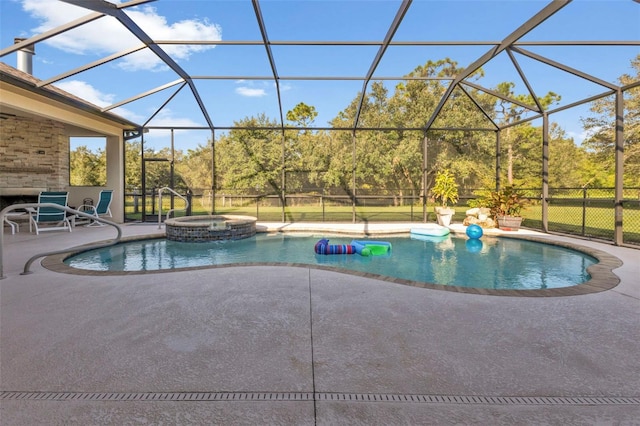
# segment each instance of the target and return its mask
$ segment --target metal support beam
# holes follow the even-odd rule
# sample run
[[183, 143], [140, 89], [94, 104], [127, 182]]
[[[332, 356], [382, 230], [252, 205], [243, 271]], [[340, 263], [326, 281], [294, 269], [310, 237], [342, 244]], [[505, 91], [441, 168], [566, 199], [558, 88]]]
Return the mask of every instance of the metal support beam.
[[216, 152], [215, 147], [215, 130], [211, 128], [211, 148], [212, 152], [211, 157], [211, 172], [212, 176], [211, 195], [211, 200], [212, 206], [211, 204], [210, 214], [213, 215], [216, 213], [215, 205], [216, 201], [216, 188], [217, 184], [216, 169], [216, 160], [215, 156]]
[[542, 208], [542, 230], [545, 232], [549, 232], [548, 225], [548, 208], [549, 186], [549, 127], [548, 114], [543, 112], [542, 149], [542, 192], [541, 196]]
[[286, 135], [284, 129], [281, 134], [282, 139], [281, 140], [281, 188], [282, 210], [282, 214], [281, 221], [285, 223], [286, 217]]
[[[458, 85], [459, 89], [471, 100], [478, 109], [489, 121], [494, 127], [496, 130], [500, 127], [495, 123], [493, 119], [485, 110], [468, 91], [464, 87], [463, 85]], [[463, 130], [472, 130], [469, 128], [467, 128]], [[434, 130], [433, 127], [432, 130]]]
[[512, 63], [516, 69], [520, 77], [524, 83], [530, 95], [535, 103], [537, 107], [538, 112], [545, 111], [539, 100], [533, 88], [526, 77], [525, 73], [524, 73], [511, 50], [512, 49], [507, 49], [506, 51]]
[[[170, 144], [171, 156], [170, 165], [169, 182], [169, 186], [172, 191], [175, 190], [175, 129], [171, 129], [170, 134]], [[172, 211], [175, 207], [174, 204], [175, 200], [174, 193], [170, 191], [170, 208]], [[162, 210], [162, 203], [160, 202], [159, 208], [159, 212], [163, 211]]]
[[541, 112], [541, 109], [539, 109], [534, 105], [530, 105], [526, 103], [512, 97], [506, 96], [494, 90], [486, 88], [482, 86], [468, 81], [463, 81], [459, 87], [462, 87], [462, 85], [466, 85], [474, 88], [496, 97], [507, 102], [520, 106], [531, 111], [537, 112]]
[[136, 22], [124, 12], [121, 8], [109, 2], [98, 0], [61, 0], [74, 5], [106, 14], [115, 18], [130, 32], [147, 46], [152, 51], [171, 69], [185, 81], [189, 86], [194, 97], [210, 128], [214, 128], [213, 123], [192, 79], [188, 73], [170, 56], [159, 46], [158, 46], [150, 36], [140, 28]]
[[[156, 110], [147, 120], [143, 125], [143, 127], [146, 127], [154, 118], [156, 116], [161, 112], [164, 108], [182, 89], [186, 84], [186, 82], [184, 82], [174, 93], [170, 95], [168, 99], [158, 108]], [[173, 126], [170, 130], [172, 131], [176, 129]]]
[[145, 144], [144, 131], [141, 136], [140, 147], [140, 159], [141, 163], [140, 167], [141, 173], [141, 190], [142, 196], [141, 217], [141, 221], [144, 222], [146, 221], [146, 196], [147, 198], [146, 189], [146, 163], [144, 154], [145, 150], [144, 148]]
[[447, 89], [429, 119], [425, 125], [425, 129], [429, 129], [441, 111], [444, 105], [457, 85], [504, 50], [513, 45], [516, 41], [524, 36], [562, 8], [566, 6], [571, 0], [554, 0], [504, 39], [498, 46], [492, 48], [470, 65], [458, 75]]
[[352, 223], [356, 223], [356, 181], [357, 166], [356, 143], [356, 133], [354, 128], [352, 135]]
[[521, 48], [513, 47], [512, 50], [526, 56], [539, 61], [545, 64], [569, 73], [587, 80], [591, 82], [608, 88], [612, 90], [617, 90], [618, 86], [576, 69], [562, 64]]
[[101, 59], [58, 75], [49, 79], [41, 81], [36, 84], [37, 87], [41, 87], [49, 85], [61, 80], [99, 66], [118, 59], [133, 53], [137, 52], [146, 48], [146, 45], [141, 45], [139, 46], [122, 51]]
[[266, 28], [258, 0], [252, 0], [254, 10], [258, 23], [262, 37], [264, 46], [266, 51], [275, 82], [277, 95], [281, 127], [281, 128], [284, 133], [284, 117], [281, 96], [280, 81], [270, 43], [267, 33]]
[[353, 128], [357, 128], [363, 105], [366, 94], [367, 87], [385, 52], [411, 4], [412, 0], [403, 0], [386, 34], [382, 44], [379, 49], [368, 71], [364, 81], [355, 115]]
[[501, 142], [500, 135], [501, 137], [501, 132], [499, 129], [496, 133], [496, 139], [495, 162], [495, 190], [498, 191], [501, 189]]
[[[146, 92], [139, 94], [135, 96], [110, 105], [103, 108], [102, 107], [102, 111], [109, 111], [118, 107], [129, 103], [143, 98], [150, 95], [154, 94], [179, 84], [183, 84], [178, 90], [179, 92], [186, 83], [183, 79], [179, 79], [155, 88]], [[155, 115], [163, 108], [159, 108], [153, 115]]]
[[48, 39], [62, 33], [98, 19], [105, 15], [101, 13], [91, 13], [91, 14], [45, 32], [14, 44], [4, 49], [0, 50], [0, 58], [14, 52], [18, 51], [29, 46]]
[[423, 221], [425, 224], [428, 220], [427, 205], [427, 183], [428, 185], [427, 176], [428, 152], [428, 140], [427, 133], [425, 130], [423, 133], [423, 150], [422, 173], [422, 201]]
[[622, 90], [616, 91], [615, 116], [615, 208], [614, 244], [618, 245], [623, 245], [623, 202], [624, 170], [624, 100]]
[[142, 136], [143, 130], [142, 128], [138, 128], [136, 129], [124, 130], [123, 133], [123, 137], [124, 141], [128, 141], [134, 139], [140, 138]]

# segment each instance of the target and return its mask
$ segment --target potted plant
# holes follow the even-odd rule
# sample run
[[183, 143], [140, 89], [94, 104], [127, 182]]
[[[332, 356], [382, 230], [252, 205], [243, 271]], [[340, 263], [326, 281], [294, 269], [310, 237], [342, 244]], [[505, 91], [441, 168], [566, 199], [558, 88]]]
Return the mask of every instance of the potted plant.
[[431, 190], [431, 193], [435, 200], [439, 202], [441, 206], [436, 206], [435, 210], [439, 224], [443, 226], [449, 226], [452, 218], [455, 213], [455, 209], [449, 208], [448, 203], [450, 202], [454, 205], [458, 200], [458, 187], [456, 183], [455, 178], [449, 170], [444, 170], [437, 173], [434, 184]]
[[512, 186], [508, 186], [501, 190], [492, 192], [489, 198], [491, 213], [496, 220], [499, 229], [510, 231], [517, 231], [520, 227], [523, 219], [520, 214], [522, 209], [526, 206], [527, 200], [523, 198], [521, 193]]

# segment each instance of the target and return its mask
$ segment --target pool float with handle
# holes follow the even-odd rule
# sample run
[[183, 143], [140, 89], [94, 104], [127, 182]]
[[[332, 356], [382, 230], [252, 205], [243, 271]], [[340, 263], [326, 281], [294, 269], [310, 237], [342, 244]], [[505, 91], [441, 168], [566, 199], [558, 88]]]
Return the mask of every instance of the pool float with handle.
[[315, 245], [314, 249], [317, 254], [329, 255], [334, 254], [353, 254], [357, 252], [353, 245], [349, 245], [341, 244], [343, 245], [329, 244], [329, 239], [320, 239]]
[[357, 253], [363, 256], [368, 256], [372, 255], [376, 256], [385, 255], [389, 254], [391, 250], [391, 245], [389, 242], [381, 241], [359, 240], [353, 240], [350, 244], [354, 246]]

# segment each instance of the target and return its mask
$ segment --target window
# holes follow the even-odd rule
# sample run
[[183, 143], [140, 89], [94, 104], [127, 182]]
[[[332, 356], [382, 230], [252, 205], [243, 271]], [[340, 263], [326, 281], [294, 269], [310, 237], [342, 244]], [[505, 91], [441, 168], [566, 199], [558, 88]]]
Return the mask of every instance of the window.
[[106, 137], [70, 137], [70, 186], [105, 186], [107, 181], [106, 165]]

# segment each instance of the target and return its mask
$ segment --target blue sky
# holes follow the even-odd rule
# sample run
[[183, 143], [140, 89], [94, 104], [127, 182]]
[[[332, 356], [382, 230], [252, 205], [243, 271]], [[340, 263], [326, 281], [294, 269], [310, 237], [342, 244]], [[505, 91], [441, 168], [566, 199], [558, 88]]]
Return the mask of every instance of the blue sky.
[[[232, 126], [234, 121], [264, 113], [272, 119], [279, 119], [276, 91], [273, 80], [254, 79], [273, 75], [263, 46], [162, 45], [184, 70], [195, 76], [217, 75], [238, 77], [227, 80], [196, 80], [196, 86], [216, 126]], [[260, 4], [268, 35], [271, 41], [381, 41], [399, 8], [400, 0], [263, 0]], [[414, 0], [395, 36], [393, 41], [500, 41], [546, 5], [548, 1]], [[129, 9], [127, 13], [153, 38], [163, 40], [211, 40], [256, 41], [262, 38], [249, 0], [160, 0]], [[575, 0], [522, 39], [526, 41], [557, 40], [640, 40], [640, 4], [630, 0]], [[179, 77], [148, 51], [139, 52], [56, 82], [57, 86], [104, 107], [176, 81]], [[37, 44], [33, 75], [44, 80], [141, 43], [111, 18], [104, 18]], [[377, 51], [378, 46], [271, 46], [279, 77], [338, 76], [361, 77], [366, 74]], [[90, 13], [84, 9], [54, 0], [0, 0], [0, 40], [2, 49], [11, 46], [15, 37], [29, 37]], [[361, 81], [323, 81], [283, 79], [280, 83], [284, 113], [301, 101], [314, 106], [319, 114], [314, 125], [324, 126], [351, 102], [363, 86]], [[640, 52], [640, 46], [612, 47], [549, 47], [529, 46], [529, 50], [611, 82], [624, 73], [631, 73], [630, 60]], [[373, 77], [403, 76], [427, 61], [449, 57], [466, 67], [487, 51], [490, 46], [390, 46]], [[562, 95], [564, 105], [603, 92], [604, 88], [518, 55], [518, 60], [538, 96], [552, 90]], [[155, 116], [149, 125], [166, 126], [206, 126], [206, 121], [186, 86]], [[178, 85], [118, 108], [114, 112], [142, 125], [175, 91]], [[501, 81], [516, 81], [516, 93], [525, 93], [526, 89], [505, 53], [483, 66], [487, 74], [478, 84], [491, 88]], [[579, 142], [583, 137], [579, 118], [588, 114], [586, 108], [576, 108], [551, 117]], [[178, 147], [189, 148], [206, 141], [209, 131], [180, 131], [175, 133]], [[148, 135], [159, 147], [168, 145], [168, 133], [156, 131]], [[0, 58], [9, 65], [16, 66], [15, 53]], [[387, 83], [391, 90], [397, 81]]]

